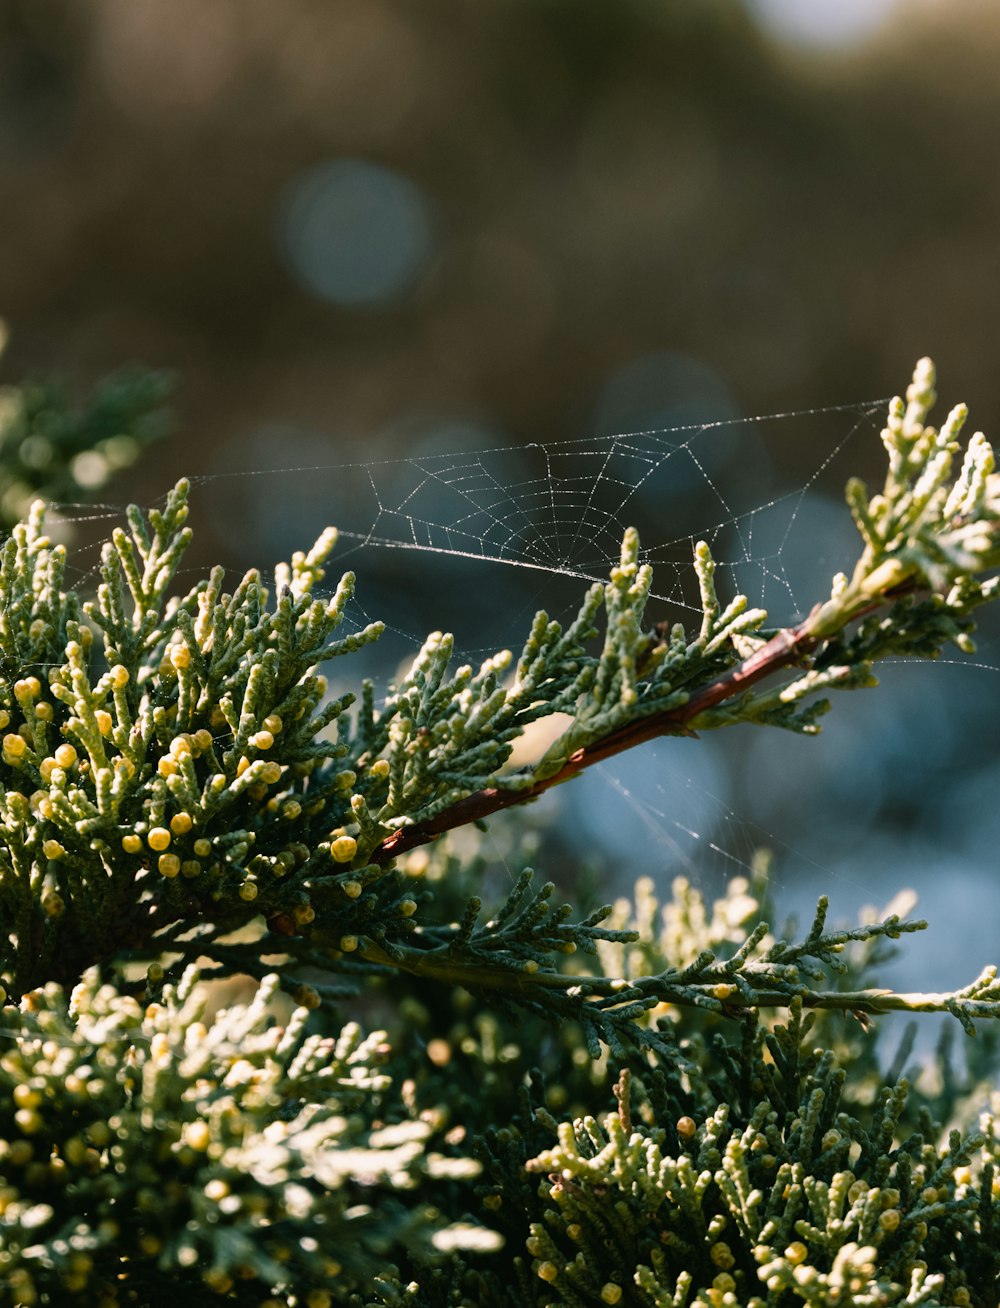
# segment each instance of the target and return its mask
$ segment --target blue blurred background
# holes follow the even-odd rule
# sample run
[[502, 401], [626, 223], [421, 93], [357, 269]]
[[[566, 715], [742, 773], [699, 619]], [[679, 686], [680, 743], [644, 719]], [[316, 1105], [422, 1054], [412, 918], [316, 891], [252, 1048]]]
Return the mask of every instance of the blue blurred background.
[[[636, 521], [661, 572], [657, 620], [690, 603], [690, 541], [703, 533], [733, 566], [720, 574], [785, 620], [815, 600], [854, 547], [839, 495], [847, 474], [882, 475], [873, 400], [903, 388], [918, 355], [935, 356], [945, 401], [968, 400], [977, 426], [1000, 436], [995, 327], [1000, 253], [1000, 10], [983, 0], [515, 0], [486, 4], [384, 0], [9, 0], [0, 11], [0, 306], [12, 329], [5, 375], [58, 370], [79, 388], [133, 357], [180, 373], [176, 433], [118, 481], [109, 495], [151, 504], [181, 471], [201, 476], [195, 502], [199, 562], [267, 563], [306, 543], [329, 520], [347, 529], [342, 556], [362, 574], [362, 612], [389, 619], [383, 676], [425, 630], [449, 625], [470, 656], [515, 639], [539, 604], [563, 614], [582, 586], [559, 573], [600, 574], [624, 522]], [[977, 659], [885, 669], [883, 690], [844, 697], [818, 740], [739, 730], [700, 742], [670, 741], [615, 762], [547, 801], [558, 829], [546, 857], [565, 878], [594, 861], [616, 889], [647, 872], [666, 885], [680, 871], [714, 889], [762, 844], [775, 848], [778, 904], [806, 914], [821, 889], [843, 917], [914, 884], [934, 932], [909, 944], [897, 985], [952, 986], [997, 957], [999, 640], [987, 629]], [[441, 554], [362, 544], [369, 532], [385, 542], [415, 540]], [[455, 552], [499, 557], [528, 569], [453, 557]]]

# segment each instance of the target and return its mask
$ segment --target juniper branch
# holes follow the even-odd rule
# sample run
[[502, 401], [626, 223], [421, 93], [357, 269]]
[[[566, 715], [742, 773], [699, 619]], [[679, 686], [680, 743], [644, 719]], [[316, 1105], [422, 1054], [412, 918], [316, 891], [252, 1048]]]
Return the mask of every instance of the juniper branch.
[[[705, 544], [697, 546], [695, 564], [702, 590], [703, 625], [697, 638], [689, 643], [677, 626], [642, 646], [628, 628], [641, 614], [652, 578], [649, 568], [638, 564], [638, 540], [626, 532], [621, 561], [605, 591], [609, 635], [592, 683], [606, 692], [595, 709], [585, 698], [595, 694], [588, 683], [578, 708], [578, 720], [537, 766], [466, 793], [396, 826], [370, 851], [370, 860], [380, 866], [446, 832], [532, 800], [601, 761], [664, 735], [694, 735], [700, 730], [747, 721], [767, 722], [813, 732], [827, 701], [798, 706], [821, 690], [875, 684], [870, 664], [890, 653], [934, 657], [948, 640], [970, 650], [971, 610], [997, 595], [998, 578], [979, 579], [1000, 562], [1000, 485], [991, 448], [980, 432], [969, 441], [960, 473], [951, 481], [951, 466], [967, 411], [959, 404], [939, 431], [924, 422], [935, 400], [933, 364], [925, 358], [918, 365], [905, 399], [894, 399], [882, 437], [890, 459], [883, 491], [869, 499], [860, 481], [850, 481], [846, 496], [864, 545], [852, 577], [836, 576], [828, 600], [817, 603], [803, 621], [762, 636], [764, 615], [738, 596], [720, 616], [713, 578], [714, 564]], [[756, 688], [791, 667], [803, 674], [769, 691]], [[665, 669], [681, 673], [667, 679]]]
[[890, 1012], [948, 1012], [972, 1035], [976, 1018], [1000, 1018], [1000, 984], [995, 967], [987, 968], [969, 985], [953, 993], [898, 993], [882, 988], [838, 989], [829, 987], [830, 978], [849, 971], [841, 956], [848, 945], [895, 939], [925, 929], [927, 922], [902, 920], [897, 914], [851, 929], [826, 929], [827, 899], [821, 896], [813, 923], [801, 941], [773, 940], [767, 923], [760, 921], [730, 957], [719, 957], [713, 949], [704, 947], [688, 965], [666, 965], [654, 974], [632, 977], [566, 968], [563, 956], [596, 952], [598, 944], [631, 945], [640, 939], [639, 931], [601, 926], [613, 913], [607, 905], [580, 922], [568, 923], [569, 909], [550, 906], [551, 882], [527, 898], [531, 872], [526, 871], [512, 890], [505, 905], [487, 924], [476, 926], [481, 904], [473, 898], [460, 924], [418, 929], [408, 944], [365, 938], [356, 941], [356, 956], [368, 964], [387, 966], [412, 976], [488, 996], [493, 1003], [581, 1023], [590, 1043], [607, 1045], [617, 1054], [630, 1043], [676, 1059], [670, 1035], [650, 1023], [650, 1014], [664, 1005], [707, 1011], [729, 1018], [766, 1008], [828, 1009], [856, 1015], [880, 1015]]

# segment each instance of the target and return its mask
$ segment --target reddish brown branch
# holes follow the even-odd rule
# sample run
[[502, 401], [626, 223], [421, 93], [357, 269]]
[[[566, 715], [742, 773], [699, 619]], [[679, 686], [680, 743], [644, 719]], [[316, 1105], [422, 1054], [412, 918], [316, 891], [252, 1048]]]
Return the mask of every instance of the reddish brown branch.
[[627, 725], [576, 751], [558, 772], [523, 790], [503, 790], [491, 786], [465, 797], [430, 819], [396, 830], [373, 852], [372, 862], [383, 866], [395, 857], [424, 844], [447, 831], [490, 817], [503, 809], [531, 801], [555, 785], [560, 785], [594, 764], [662, 735], [683, 734], [688, 723], [701, 713], [741, 693], [768, 676], [805, 658], [819, 643], [810, 633], [810, 618], [797, 626], [780, 630], [751, 655], [691, 696], [684, 704]]

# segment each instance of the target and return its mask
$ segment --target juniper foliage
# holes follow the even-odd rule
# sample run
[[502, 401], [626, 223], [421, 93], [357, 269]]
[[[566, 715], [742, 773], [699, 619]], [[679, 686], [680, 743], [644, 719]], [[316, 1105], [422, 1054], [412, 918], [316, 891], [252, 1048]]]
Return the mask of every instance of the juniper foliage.
[[[797, 626], [776, 630], [742, 596], [719, 598], [708, 546], [695, 550], [703, 616], [697, 631], [649, 626], [644, 615], [653, 575], [631, 530], [607, 585], [593, 585], [567, 628], [540, 612], [517, 659], [504, 650], [478, 667], [453, 667], [451, 637], [433, 633], [398, 686], [331, 697], [321, 664], [360, 655], [382, 630], [349, 622], [353, 575], [321, 594], [334, 531], [278, 569], [272, 597], [255, 571], [228, 592], [221, 568], [184, 593], [174, 589], [190, 534], [185, 481], [146, 517], [134, 508], [103, 551], [100, 586], [90, 598], [65, 588], [66, 550], [46, 537], [38, 503], [0, 550], [0, 1134], [0, 1304], [162, 1304], [182, 1290], [194, 1304], [557, 1306], [622, 1303], [630, 1308], [875, 1304], [996, 1305], [1000, 1269], [994, 1177], [1000, 1138], [983, 1088], [995, 1045], [979, 1036], [965, 1082], [950, 1073], [936, 1091], [907, 1083], [905, 1047], [887, 1082], [861, 1023], [888, 1010], [951, 1012], [967, 1031], [1000, 1014], [995, 968], [951, 994], [893, 994], [875, 983], [890, 942], [923, 926], [892, 910], [853, 929], [830, 928], [825, 898], [801, 939], [771, 931], [763, 877], [737, 881], [711, 909], [682, 881], [667, 906], [641, 881], [634, 898], [581, 916], [526, 870], [493, 912], [482, 906], [482, 865], [448, 837], [648, 739], [749, 722], [815, 734], [830, 691], [874, 685], [873, 664], [888, 656], [933, 657], [948, 641], [970, 649], [974, 609], [996, 596], [1000, 545], [1000, 482], [986, 438], [973, 435], [956, 470], [964, 408], [929, 427], [935, 379], [926, 359], [882, 432], [890, 467], [879, 495], [852, 481], [847, 498], [863, 542], [858, 563]], [[551, 714], [569, 714], [569, 725], [533, 764], [511, 765], [513, 744]], [[211, 1011], [226, 977], [256, 981], [256, 993]], [[386, 1032], [361, 1029], [376, 1012]]]

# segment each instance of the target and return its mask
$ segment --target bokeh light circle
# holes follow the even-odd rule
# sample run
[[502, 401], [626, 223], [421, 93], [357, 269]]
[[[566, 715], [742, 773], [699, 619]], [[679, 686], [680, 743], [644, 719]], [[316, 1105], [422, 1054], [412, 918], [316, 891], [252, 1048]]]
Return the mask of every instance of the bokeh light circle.
[[346, 308], [377, 309], [393, 304], [408, 293], [425, 267], [433, 248], [432, 224], [428, 205], [418, 186], [398, 172], [363, 159], [343, 158], [317, 165], [295, 179], [286, 192], [279, 217], [281, 243], [290, 266], [303, 286], [315, 295]]

